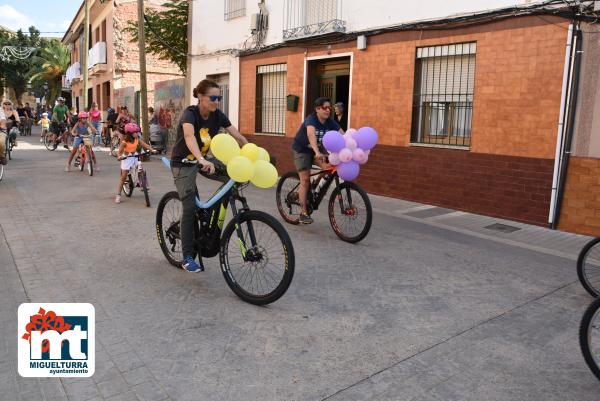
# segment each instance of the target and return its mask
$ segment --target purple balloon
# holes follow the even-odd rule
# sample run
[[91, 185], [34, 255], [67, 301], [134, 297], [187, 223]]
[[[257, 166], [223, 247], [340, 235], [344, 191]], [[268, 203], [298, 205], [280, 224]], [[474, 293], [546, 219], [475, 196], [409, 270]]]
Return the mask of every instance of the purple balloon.
[[336, 153], [330, 153], [328, 157], [329, 161], [330, 164], [335, 166], [339, 164], [340, 162], [339, 155]]
[[348, 136], [344, 136], [345, 140], [345, 147], [346, 147], [351, 150], [355, 150], [357, 147], [357, 142], [351, 136], [347, 135]]
[[358, 163], [354, 161], [348, 161], [337, 166], [337, 172], [340, 178], [346, 181], [352, 181], [358, 177], [360, 171], [360, 167]]
[[373, 148], [376, 144], [378, 140], [378, 134], [373, 128], [369, 127], [363, 127], [358, 130], [358, 132], [355, 137], [357, 142], [358, 146], [364, 150], [369, 150]]
[[344, 138], [340, 132], [331, 130], [327, 132], [324, 136], [322, 141], [323, 145], [327, 151], [332, 152], [338, 152], [345, 147], [345, 142]]
[[339, 153], [338, 155], [341, 162], [347, 162], [351, 160], [352, 160], [353, 155], [351, 150], [347, 148], [343, 148]]

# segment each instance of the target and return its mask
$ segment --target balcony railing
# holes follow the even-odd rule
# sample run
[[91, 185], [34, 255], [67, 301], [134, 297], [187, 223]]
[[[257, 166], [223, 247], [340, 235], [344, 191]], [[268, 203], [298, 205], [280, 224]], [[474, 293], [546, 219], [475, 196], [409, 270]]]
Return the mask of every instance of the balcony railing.
[[342, 0], [285, 0], [284, 7], [285, 16], [284, 21], [283, 40], [291, 40], [330, 33], [346, 31], [346, 23], [342, 18]]
[[97, 42], [88, 52], [88, 70], [98, 64], [106, 64], [107, 62], [106, 42]]

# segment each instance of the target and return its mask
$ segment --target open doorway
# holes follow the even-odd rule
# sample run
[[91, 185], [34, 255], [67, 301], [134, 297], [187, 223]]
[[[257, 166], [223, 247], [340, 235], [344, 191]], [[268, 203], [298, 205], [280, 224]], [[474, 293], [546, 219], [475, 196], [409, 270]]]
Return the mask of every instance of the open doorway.
[[305, 102], [305, 116], [309, 115], [313, 110], [312, 106], [315, 99], [319, 97], [327, 97], [331, 99], [333, 104], [340, 102], [344, 103], [347, 114], [349, 110], [350, 90], [351, 56], [345, 56], [339, 57], [309, 60], [307, 64], [307, 84]]

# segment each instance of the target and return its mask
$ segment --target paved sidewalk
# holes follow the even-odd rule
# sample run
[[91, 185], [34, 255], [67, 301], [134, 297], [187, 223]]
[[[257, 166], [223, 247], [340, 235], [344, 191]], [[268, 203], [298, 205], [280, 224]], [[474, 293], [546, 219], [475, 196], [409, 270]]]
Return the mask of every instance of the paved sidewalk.
[[[156, 158], [146, 164], [150, 182], [152, 208], [146, 208], [139, 191], [119, 205], [113, 203], [119, 164], [103, 152], [98, 152], [101, 171], [92, 178], [80, 172], [63, 173], [66, 151], [49, 152], [41, 147], [35, 136], [21, 140], [0, 184], [0, 282], [0, 400], [394, 400], [598, 400], [600, 384], [589, 371], [579, 351], [577, 332], [582, 313], [591, 299], [577, 282], [574, 260], [586, 237], [393, 199], [371, 196], [375, 211], [373, 229], [365, 240], [355, 245], [343, 243], [333, 234], [324, 211], [317, 211], [315, 224], [303, 227], [286, 225], [296, 252], [296, 274], [288, 293], [275, 304], [261, 308], [243, 303], [225, 285], [217, 259], [207, 259], [207, 271], [194, 276], [167, 265], [154, 235], [155, 208], [162, 194], [173, 189], [171, 175]], [[21, 302], [91, 302], [96, 307], [97, 373], [90, 379], [22, 379], [16, 374], [16, 309]], [[248, 189], [250, 206], [278, 216], [274, 201], [274, 190]], [[207, 195], [216, 185], [203, 180], [200, 193]], [[497, 229], [485, 228], [498, 222], [507, 226]]]

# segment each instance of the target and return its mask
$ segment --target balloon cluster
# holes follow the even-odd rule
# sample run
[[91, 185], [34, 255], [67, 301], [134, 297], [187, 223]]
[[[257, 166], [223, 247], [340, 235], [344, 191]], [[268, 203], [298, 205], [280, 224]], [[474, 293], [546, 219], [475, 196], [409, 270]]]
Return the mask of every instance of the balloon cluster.
[[325, 148], [329, 153], [329, 163], [337, 167], [337, 172], [340, 178], [346, 181], [352, 181], [358, 177], [360, 170], [360, 164], [366, 164], [370, 151], [376, 144], [378, 140], [378, 134], [372, 127], [364, 127], [357, 130], [351, 128], [343, 135], [337, 131], [328, 131], [324, 136], [322, 142]]
[[263, 148], [251, 143], [244, 145], [241, 149], [235, 139], [228, 134], [218, 134], [212, 140], [210, 146], [211, 151], [215, 157], [226, 165], [229, 177], [238, 182], [245, 182], [249, 181], [258, 187], [263, 188], [270, 188], [277, 182], [278, 174], [277, 170], [270, 162], [270, 157], [267, 151]]

